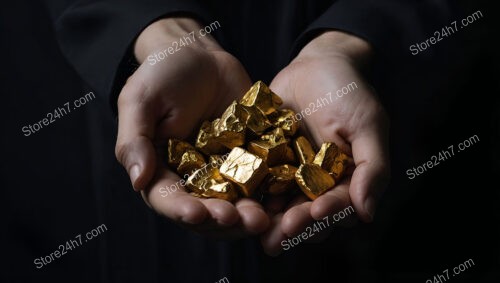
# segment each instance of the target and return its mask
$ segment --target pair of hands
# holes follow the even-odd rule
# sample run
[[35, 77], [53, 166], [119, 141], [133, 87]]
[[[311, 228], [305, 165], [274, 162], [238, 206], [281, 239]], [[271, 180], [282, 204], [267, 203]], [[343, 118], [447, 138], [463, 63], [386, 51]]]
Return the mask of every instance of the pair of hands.
[[117, 158], [129, 174], [134, 189], [140, 191], [146, 203], [159, 214], [183, 226], [206, 235], [227, 238], [237, 238], [252, 235], [260, 235], [263, 248], [268, 254], [275, 255], [281, 251], [281, 241], [304, 232], [306, 227], [315, 221], [331, 215], [351, 205], [362, 220], [368, 222], [372, 220], [378, 197], [387, 183], [389, 174], [388, 145], [388, 120], [382, 107], [370, 87], [363, 80], [357, 69], [370, 54], [370, 47], [366, 42], [356, 37], [335, 31], [328, 31], [318, 36], [305, 46], [293, 61], [276, 76], [270, 85], [271, 89], [284, 99], [284, 106], [298, 112], [305, 109], [329, 92], [335, 97], [336, 91], [352, 82], [356, 82], [356, 89], [324, 106], [301, 121], [303, 128], [318, 146], [324, 141], [333, 141], [354, 158], [355, 170], [332, 190], [312, 202], [302, 195], [290, 200], [280, 196], [268, 198], [263, 205], [245, 197], [234, 204], [218, 199], [201, 199], [192, 196], [182, 189], [162, 196], [160, 188], [167, 188], [179, 181], [179, 177], [164, 165], [166, 142], [171, 137], [182, 139], [192, 138], [202, 121], [218, 117], [233, 100], [238, 100], [251, 86], [250, 78], [238, 60], [222, 49], [210, 35], [204, 36], [154, 65], [148, 64], [147, 56], [165, 50], [181, 37], [203, 28], [195, 21], [188, 18], [168, 18], [157, 21], [146, 28], [137, 39], [134, 50], [137, 59], [141, 64], [137, 71], [131, 76], [122, 90], [118, 100], [119, 124], [116, 152]]

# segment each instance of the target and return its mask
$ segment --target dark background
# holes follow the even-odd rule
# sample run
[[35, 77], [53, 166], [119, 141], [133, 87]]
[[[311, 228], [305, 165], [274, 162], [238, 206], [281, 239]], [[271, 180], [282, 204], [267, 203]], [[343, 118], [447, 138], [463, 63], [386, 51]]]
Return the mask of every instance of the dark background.
[[[424, 282], [447, 268], [451, 269], [469, 259], [476, 264], [449, 282], [500, 282], [500, 221], [498, 177], [500, 173], [499, 56], [497, 50], [498, 24], [493, 22], [499, 13], [478, 1], [463, 6], [462, 18], [480, 9], [485, 16], [432, 48], [440, 56], [428, 57], [425, 53], [409, 58], [405, 64], [388, 61], [377, 62], [370, 76], [391, 117], [392, 182], [381, 203], [373, 224], [337, 230], [323, 243], [301, 245], [273, 258], [263, 255], [258, 242], [251, 240], [227, 243], [204, 239], [180, 228], [155, 215], [132, 190], [126, 173], [114, 159], [115, 120], [105, 99], [98, 92], [95, 99], [29, 137], [23, 135], [21, 128], [44, 118], [47, 113], [88, 93], [91, 89], [83, 83], [61, 54], [44, 6], [20, 0], [0, 10], [2, 66], [0, 70], [1, 122], [3, 132], [1, 142], [2, 217], [4, 225], [1, 244], [2, 258], [0, 282], [214, 282], [226, 276], [232, 282], [319, 282], [322, 277], [332, 278], [327, 282]], [[430, 160], [431, 156], [474, 135], [481, 141], [411, 181], [406, 177], [406, 170]], [[83, 234], [104, 223], [109, 230], [39, 270], [32, 260], [49, 254], [78, 234]]]

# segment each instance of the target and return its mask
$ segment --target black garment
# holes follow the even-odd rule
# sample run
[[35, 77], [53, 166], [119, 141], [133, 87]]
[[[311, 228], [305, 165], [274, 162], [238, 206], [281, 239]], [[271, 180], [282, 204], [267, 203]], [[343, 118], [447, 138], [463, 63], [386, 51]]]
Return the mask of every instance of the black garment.
[[[269, 82], [276, 73], [313, 37], [324, 29], [337, 29], [354, 34], [371, 42], [380, 53], [393, 56], [403, 53], [408, 56], [407, 47], [421, 39], [439, 23], [447, 23], [450, 16], [450, 8], [446, 1], [424, 0], [369, 0], [309, 1], [305, 0], [253, 1], [221, 1], [152, 0], [142, 1], [126, 0], [104, 1], [87, 0], [77, 1], [64, 10], [52, 8], [57, 32], [62, 51], [81, 76], [98, 92], [110, 96], [110, 104], [115, 107], [117, 96], [125, 81], [134, 70], [131, 45], [140, 32], [149, 24], [159, 18], [174, 14], [186, 14], [197, 18], [206, 24], [217, 20], [221, 25], [217, 33], [224, 47], [242, 61], [254, 80], [263, 80]], [[260, 60], [249, 60], [256, 57]]]

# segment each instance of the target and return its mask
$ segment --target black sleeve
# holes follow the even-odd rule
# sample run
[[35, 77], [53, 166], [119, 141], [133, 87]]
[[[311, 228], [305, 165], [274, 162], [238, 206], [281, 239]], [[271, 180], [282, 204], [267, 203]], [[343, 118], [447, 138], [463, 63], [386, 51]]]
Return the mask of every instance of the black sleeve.
[[445, 0], [338, 0], [333, 4], [303, 32], [294, 45], [293, 55], [297, 54], [304, 45], [320, 32], [329, 29], [334, 29], [344, 31], [365, 39], [372, 44], [377, 51], [383, 55], [397, 56], [404, 52], [409, 53], [408, 49], [410, 45], [431, 35], [433, 31], [449, 22], [451, 14], [450, 4]]
[[125, 81], [137, 66], [132, 51], [132, 45], [136, 38], [144, 28], [157, 19], [172, 14], [184, 14], [193, 16], [204, 22], [208, 20], [208, 15], [195, 1], [183, 0], [109, 0], [105, 1], [83, 0], [74, 3], [62, 11], [56, 9], [50, 9], [52, 18], [56, 18], [55, 27], [59, 44], [64, 55], [84, 80], [97, 92], [108, 97], [110, 103], [114, 111], [116, 111], [116, 99]]

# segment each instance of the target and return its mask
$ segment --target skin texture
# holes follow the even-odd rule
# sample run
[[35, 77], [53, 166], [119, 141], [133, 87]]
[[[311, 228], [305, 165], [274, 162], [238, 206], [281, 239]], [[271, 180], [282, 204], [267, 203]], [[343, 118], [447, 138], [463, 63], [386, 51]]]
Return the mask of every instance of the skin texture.
[[[350, 35], [332, 30], [320, 35], [303, 48], [296, 58], [275, 77], [270, 86], [273, 91], [281, 95], [284, 101], [284, 107], [293, 109], [298, 112], [307, 108], [311, 108], [310, 103], [316, 103], [318, 99], [331, 97], [324, 95], [332, 91], [333, 101], [319, 108], [313, 113], [303, 116], [302, 125], [319, 149], [322, 142], [333, 141], [354, 158], [355, 170], [349, 174], [332, 190], [312, 201], [301, 195], [289, 201], [278, 198], [269, 200], [265, 206], [271, 218], [271, 227], [260, 239], [267, 254], [276, 255], [282, 250], [281, 241], [301, 233], [315, 221], [334, 214], [352, 204], [360, 220], [367, 222], [372, 221], [377, 200], [388, 181], [389, 176], [388, 139], [388, 118], [370, 86], [365, 82], [358, 71], [370, 56], [371, 48], [365, 41]], [[351, 92], [336, 98], [336, 91], [347, 85], [354, 81], [358, 87]]]
[[269, 87], [283, 98], [285, 107], [299, 112], [329, 92], [333, 93], [352, 82], [356, 82], [357, 88], [301, 120], [303, 129], [319, 147], [323, 141], [333, 141], [354, 158], [355, 169], [347, 175], [339, 185], [313, 202], [300, 195], [292, 200], [281, 197], [272, 197], [265, 202], [265, 207], [252, 199], [243, 199], [233, 204], [219, 199], [200, 199], [191, 196], [181, 189], [162, 197], [159, 189], [173, 184], [180, 179], [162, 163], [166, 142], [170, 137], [185, 139], [192, 136], [203, 120], [207, 120], [219, 116], [231, 101], [239, 99], [252, 84], [242, 65], [232, 56], [223, 50], [209, 34], [152, 66], [146, 60], [148, 55], [159, 52], [171, 46], [172, 42], [202, 27], [195, 21], [187, 18], [171, 18], [160, 20], [147, 27], [138, 38], [135, 45], [135, 56], [142, 65], [128, 80], [118, 99], [119, 121], [119, 130], [116, 148], [116, 157], [129, 173], [134, 189], [140, 191], [146, 203], [159, 214], [181, 225], [207, 236], [222, 238], [237, 238], [252, 235], [260, 235], [263, 248], [270, 256], [282, 252], [281, 241], [301, 233], [315, 220], [332, 215], [352, 204], [360, 219], [369, 223], [373, 218], [377, 200], [388, 180], [389, 174], [389, 162], [387, 146], [388, 120], [371, 87], [366, 84], [358, 71], [371, 55], [371, 47], [362, 39], [337, 31], [327, 31], [318, 36], [305, 46], [295, 59], [275, 77]]

